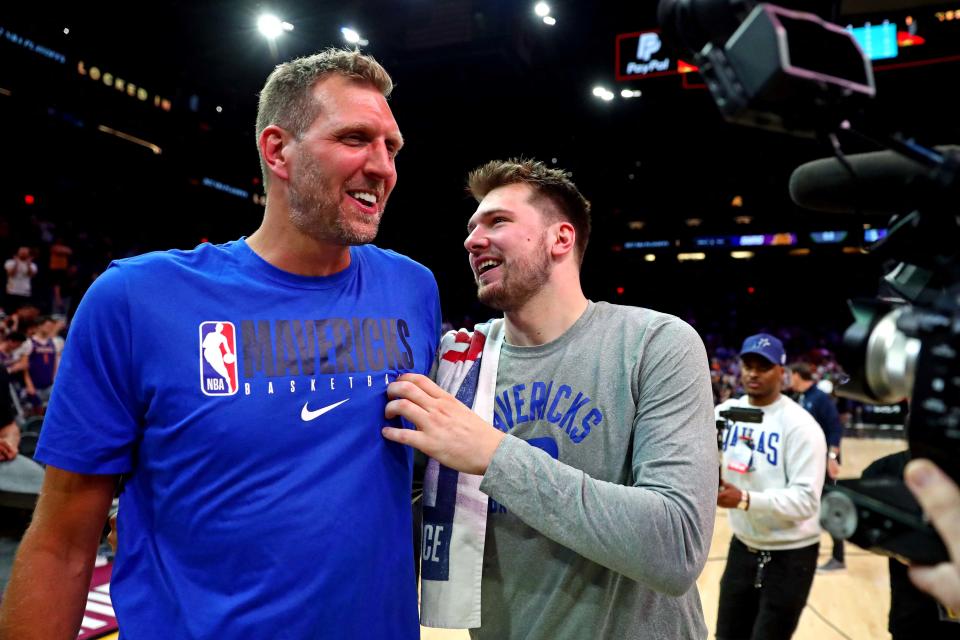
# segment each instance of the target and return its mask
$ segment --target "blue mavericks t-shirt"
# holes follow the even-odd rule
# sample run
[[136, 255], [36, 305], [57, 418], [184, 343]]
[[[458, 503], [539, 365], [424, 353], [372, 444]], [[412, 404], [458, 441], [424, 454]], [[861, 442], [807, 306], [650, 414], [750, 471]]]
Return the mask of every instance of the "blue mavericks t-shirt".
[[113, 263], [88, 291], [73, 322], [36, 456], [43, 463], [82, 474], [130, 474], [120, 503], [119, 544], [110, 593], [124, 637], [229, 639], [250, 637], [414, 639], [419, 637], [411, 532], [412, 451], [382, 438], [387, 384], [406, 372], [429, 373], [441, 330], [437, 283], [426, 268], [398, 254], [369, 245], [352, 247], [350, 268], [329, 277], [301, 277], [273, 268], [240, 240], [222, 245], [202, 245], [195, 250], [154, 253]]

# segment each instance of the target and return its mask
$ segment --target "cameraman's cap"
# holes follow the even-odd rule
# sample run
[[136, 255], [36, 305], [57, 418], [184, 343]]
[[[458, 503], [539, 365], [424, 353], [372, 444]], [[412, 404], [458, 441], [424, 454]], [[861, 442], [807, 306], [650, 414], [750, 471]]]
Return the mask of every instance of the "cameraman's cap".
[[765, 333], [761, 333], [746, 338], [739, 354], [741, 357], [747, 354], [757, 354], [777, 365], [785, 365], [786, 361], [785, 351], [782, 342], [774, 336]]

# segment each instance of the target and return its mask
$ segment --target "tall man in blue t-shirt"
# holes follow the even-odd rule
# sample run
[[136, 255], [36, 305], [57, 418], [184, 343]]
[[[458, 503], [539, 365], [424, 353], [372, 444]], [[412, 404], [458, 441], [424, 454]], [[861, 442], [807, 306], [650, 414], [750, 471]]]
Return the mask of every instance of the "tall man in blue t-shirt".
[[15, 564], [0, 618], [1, 637], [75, 638], [83, 613], [95, 552], [119, 475], [126, 476], [119, 512], [119, 542], [110, 593], [122, 633], [130, 638], [250, 638], [278, 634], [293, 638], [336, 637], [411, 640], [419, 637], [414, 571], [411, 555], [411, 451], [381, 438], [387, 385], [404, 373], [428, 373], [441, 329], [437, 288], [430, 271], [403, 256], [370, 245], [396, 180], [395, 157], [403, 142], [387, 101], [392, 79], [376, 61], [357, 52], [330, 50], [277, 66], [260, 95], [256, 133], [268, 199], [262, 226], [249, 238], [190, 250], [155, 253], [113, 263], [89, 290], [75, 316], [36, 457], [48, 465], [43, 494]]

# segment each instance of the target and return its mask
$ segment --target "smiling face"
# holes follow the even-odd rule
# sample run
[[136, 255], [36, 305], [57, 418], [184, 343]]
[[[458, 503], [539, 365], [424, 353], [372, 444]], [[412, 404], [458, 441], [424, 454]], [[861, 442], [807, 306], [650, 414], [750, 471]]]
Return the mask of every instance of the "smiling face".
[[464, 244], [470, 255], [470, 263], [478, 289], [478, 299], [484, 304], [503, 311], [516, 311], [532, 298], [549, 280], [553, 265], [548, 242], [550, 225], [541, 211], [530, 203], [531, 188], [524, 184], [512, 184], [491, 190], [483, 199], [468, 223], [468, 236]]
[[294, 146], [288, 184], [291, 223], [302, 233], [320, 241], [346, 245], [362, 244], [374, 240], [388, 198], [396, 183], [395, 157], [403, 142], [396, 122], [384, 97], [374, 86], [332, 74], [314, 85], [313, 96], [320, 106], [319, 115], [299, 139], [290, 142]]
[[760, 355], [749, 353], [741, 356], [741, 381], [746, 393], [750, 397], [751, 403], [756, 406], [764, 406], [770, 404], [778, 399], [780, 395], [783, 376], [783, 367], [775, 364]]

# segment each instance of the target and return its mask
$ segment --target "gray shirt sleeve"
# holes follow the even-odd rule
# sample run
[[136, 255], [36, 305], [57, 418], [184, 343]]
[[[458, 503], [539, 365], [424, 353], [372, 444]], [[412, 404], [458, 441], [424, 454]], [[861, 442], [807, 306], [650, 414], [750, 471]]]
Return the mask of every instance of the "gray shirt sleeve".
[[718, 465], [710, 383], [705, 350], [701, 339], [688, 324], [672, 319], [648, 328], [636, 377], [631, 463], [633, 482], [628, 486], [597, 480], [511, 435], [504, 438], [484, 476], [480, 489], [501, 503], [530, 527], [590, 560], [662, 593], [679, 596], [689, 590], [704, 566], [712, 535], [716, 505]]

